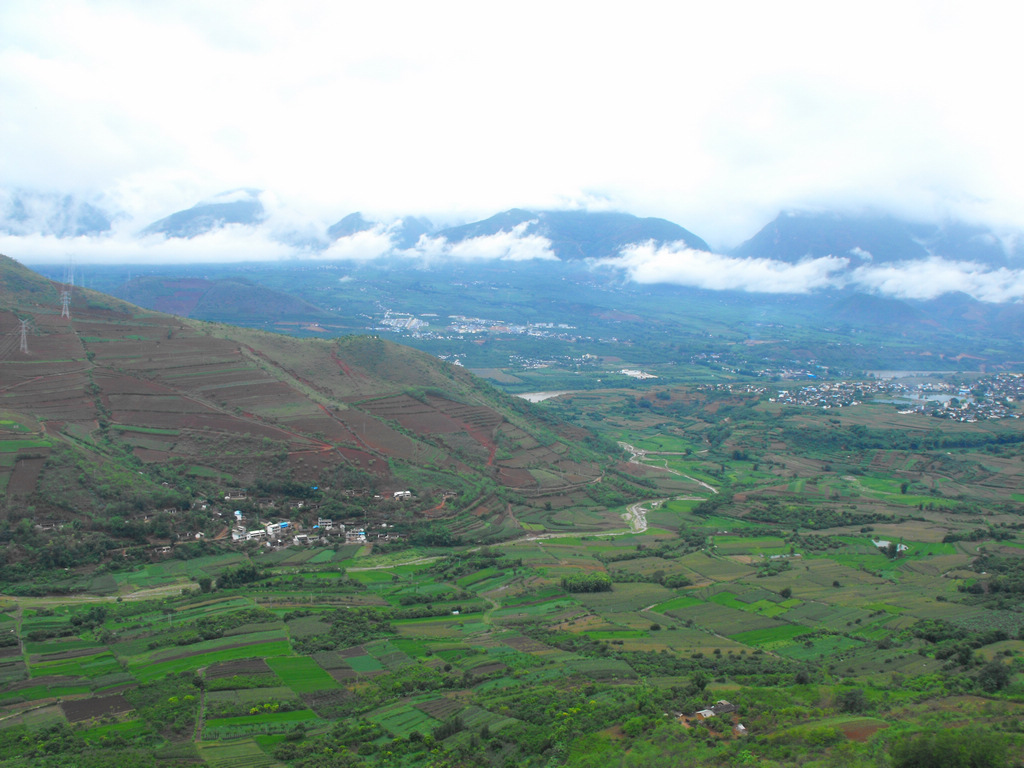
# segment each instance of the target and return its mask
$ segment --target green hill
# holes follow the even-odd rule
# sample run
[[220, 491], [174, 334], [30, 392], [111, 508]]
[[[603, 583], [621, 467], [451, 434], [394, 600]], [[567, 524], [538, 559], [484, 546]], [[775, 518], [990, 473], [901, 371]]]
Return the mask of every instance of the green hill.
[[237, 278], [209, 279], [193, 277], [172, 278], [153, 276], [145, 276], [132, 279], [115, 292], [118, 297], [137, 305], [157, 311], [211, 321], [240, 322], [298, 320], [313, 322], [332, 316], [328, 312], [300, 298]]
[[[74, 289], [68, 317], [62, 317], [59, 287], [3, 256], [0, 268], [0, 486], [9, 520], [77, 526], [80, 531], [123, 535], [111, 519], [145, 521], [165, 508], [188, 511], [160, 533], [215, 532], [221, 519], [196, 511], [198, 499], [221, 499], [229, 489], [243, 489], [277, 508], [300, 495], [335, 515], [381, 514], [380, 499], [391, 501], [395, 491], [413, 489], [412, 498], [398, 515], [410, 529], [429, 524], [471, 541], [505, 537], [518, 528], [510, 514], [513, 504], [544, 508], [552, 497], [590, 499], [603, 474], [619, 457], [584, 430], [551, 420], [529, 404], [499, 392], [466, 371], [424, 353], [370, 336], [304, 340], [152, 312], [92, 291]], [[26, 351], [21, 348], [21, 319], [31, 319]], [[137, 541], [156, 535], [151, 525], [132, 530]], [[627, 483], [624, 499], [643, 490]]]

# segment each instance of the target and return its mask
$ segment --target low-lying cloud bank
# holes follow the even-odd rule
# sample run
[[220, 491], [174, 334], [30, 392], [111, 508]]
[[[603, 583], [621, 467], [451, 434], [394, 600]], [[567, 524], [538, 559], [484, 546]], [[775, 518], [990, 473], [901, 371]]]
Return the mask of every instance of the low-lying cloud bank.
[[870, 264], [848, 270], [850, 259], [834, 256], [803, 260], [795, 264], [763, 259], [745, 259], [692, 250], [681, 243], [661, 244], [645, 243], [632, 245], [623, 249], [619, 258], [600, 260], [598, 266], [624, 270], [632, 281], [644, 284], [670, 284], [712, 290], [729, 290], [749, 292], [805, 294], [824, 289], [852, 288], [875, 294], [907, 299], [928, 300], [953, 292], [965, 293], [980, 301], [996, 303], [1024, 300], [1024, 269], [991, 268], [972, 262], [950, 261], [939, 257], [881, 265]]
[[110, 236], [84, 236], [65, 238], [36, 234], [19, 236], [11, 235], [0, 235], [0, 252], [28, 265], [55, 264], [65, 263], [70, 259], [79, 264], [172, 264], [223, 263], [249, 261], [268, 261], [294, 257], [296, 247], [269, 238], [255, 228], [238, 225], [229, 225], [204, 235], [186, 240], [155, 235], [139, 238], [134, 236], [116, 233]]
[[[229, 225], [190, 239], [142, 236], [116, 225], [108, 234], [62, 238], [43, 234], [0, 235], [0, 252], [29, 265], [66, 263], [69, 259], [78, 264], [191, 264], [312, 259], [363, 262], [390, 256], [419, 266], [448, 261], [546, 261], [558, 259], [548, 238], [527, 232], [531, 222], [525, 222], [510, 230], [453, 243], [442, 237], [422, 236], [413, 248], [398, 249], [398, 224], [382, 225], [327, 243], [310, 233], [291, 229]], [[924, 260], [850, 267], [851, 260], [842, 254], [790, 263], [763, 259], [745, 259], [690, 249], [684, 243], [646, 243], [627, 245], [617, 257], [592, 262], [595, 268], [619, 270], [630, 280], [642, 284], [670, 284], [704, 289], [776, 294], [806, 294], [828, 289], [852, 288], [879, 295], [918, 300], [932, 299], [955, 291], [982, 301], [997, 303], [1024, 300], [1024, 269], [991, 268], [972, 262], [953, 261], [935, 257]]]
[[950, 261], [936, 257], [927, 260], [887, 265], [867, 266], [856, 269], [850, 276], [849, 284], [866, 291], [899, 298], [916, 299], [932, 299], [947, 293], [961, 292], [981, 301], [995, 303], [1018, 301], [1024, 299], [1024, 270], [1002, 268], [993, 269], [971, 262]]
[[363, 261], [386, 256], [396, 256], [427, 263], [451, 260], [466, 261], [494, 261], [558, 260], [547, 237], [525, 233], [532, 222], [523, 222], [510, 230], [453, 243], [442, 237], [421, 236], [413, 247], [406, 249], [396, 248], [399, 222], [391, 225], [378, 225], [371, 229], [338, 239], [314, 257], [323, 260]]
[[398, 249], [400, 221], [389, 225], [381, 224], [328, 243], [315, 234], [295, 228], [230, 224], [191, 238], [166, 237], [161, 233], [140, 237], [126, 226], [116, 227], [108, 234], [61, 238], [51, 234], [0, 234], [0, 252], [29, 265], [62, 264], [70, 259], [80, 264], [173, 264], [226, 263], [299, 259], [364, 262], [388, 256], [428, 263], [450, 260], [469, 261], [505, 260], [509, 261], [558, 260], [549, 238], [525, 232], [533, 222], [524, 222], [510, 230], [453, 243], [442, 237], [422, 236], [412, 248]]
[[635, 244], [622, 249], [620, 258], [601, 260], [600, 265], [624, 269], [635, 282], [646, 284], [665, 283], [714, 290], [731, 290], [766, 293], [805, 293], [824, 288], [834, 287], [836, 273], [850, 263], [845, 258], [825, 257], [792, 264], [764, 259], [741, 259], [691, 249], [680, 243], [661, 245], [651, 243]]
[[414, 247], [401, 253], [410, 257], [431, 260], [455, 259], [464, 261], [477, 260], [481, 261], [490, 260], [524, 261], [533, 260], [558, 260], [549, 238], [535, 234], [526, 234], [527, 229], [535, 221], [527, 221], [516, 225], [511, 231], [476, 237], [452, 244], [443, 237], [422, 236]]

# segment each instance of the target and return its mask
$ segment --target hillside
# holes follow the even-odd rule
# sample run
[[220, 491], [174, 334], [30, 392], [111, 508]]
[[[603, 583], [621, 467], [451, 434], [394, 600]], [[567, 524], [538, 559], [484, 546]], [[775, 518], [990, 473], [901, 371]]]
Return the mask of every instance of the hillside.
[[[509, 501], [524, 532], [491, 546], [452, 546], [434, 527], [416, 540], [392, 538], [408, 503], [356, 497], [364, 511], [320, 533], [299, 505], [322, 502], [310, 487], [294, 486], [292, 504], [271, 508], [233, 494], [249, 525], [289, 517], [273, 542], [191, 537], [167, 545], [155, 535], [187, 515], [158, 512], [153, 526], [119, 515], [111, 521], [127, 539], [141, 529], [150, 536], [91, 560], [83, 542], [73, 551], [52, 531], [19, 522], [0, 527], [8, 535], [0, 565], [0, 759], [5, 768], [596, 768], [647, 765], [681, 767], [1008, 768], [1022, 763], [1024, 427], [1019, 419], [939, 420], [882, 400], [822, 410], [741, 385], [661, 384], [648, 392], [617, 388], [572, 393], [545, 402], [552, 419], [559, 414], [616, 436], [632, 456], [626, 472], [649, 485], [645, 501], [617, 505], [618, 528], [580, 536], [594, 509], [580, 502], [556, 510]], [[364, 337], [338, 351], [344, 379], [400, 369], [415, 381], [434, 370], [406, 349]], [[38, 547], [47, 566], [27, 576], [17, 548]], [[261, 348], [268, 355], [287, 355], [287, 345]]]
[[300, 320], [311, 322], [330, 316], [327, 312], [300, 298], [261, 286], [243, 278], [227, 279], [209, 279], [194, 277], [168, 278], [145, 276], [131, 279], [115, 292], [116, 296], [139, 306], [160, 312], [213, 321], [231, 322], [238, 318], [259, 318], [267, 321]]
[[[69, 318], [61, 316], [58, 287], [4, 256], [0, 268], [0, 438], [0, 481], [9, 518], [79, 523], [84, 530], [107, 528], [111, 516], [145, 516], [166, 507], [192, 507], [196, 499], [219, 497], [229, 488], [259, 489], [263, 495], [285, 497], [316, 486], [318, 502], [346, 514], [367, 508], [351, 501], [355, 494], [391, 496], [393, 491], [414, 488], [417, 497], [402, 513], [411, 526], [428, 519], [445, 519], [448, 533], [478, 538], [501, 537], [518, 526], [506, 514], [510, 501], [548, 509], [578, 495], [586, 498], [614, 458], [586, 432], [537, 415], [532, 406], [496, 391], [465, 371], [424, 353], [373, 337], [305, 340], [151, 312], [89, 290], [74, 289]], [[23, 352], [20, 330], [23, 318], [30, 321]], [[600, 504], [596, 505], [594, 527], [602, 527]]]

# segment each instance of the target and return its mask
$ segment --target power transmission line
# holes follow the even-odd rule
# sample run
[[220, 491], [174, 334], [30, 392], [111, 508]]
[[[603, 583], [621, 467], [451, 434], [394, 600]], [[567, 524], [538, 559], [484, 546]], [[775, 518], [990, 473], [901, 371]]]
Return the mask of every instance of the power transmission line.
[[61, 312], [61, 317], [71, 318], [70, 306], [71, 302], [71, 290], [74, 285], [74, 266], [71, 258], [69, 257], [67, 265], [65, 266], [64, 277], [62, 288], [60, 295], [62, 309]]
[[29, 353], [27, 337], [30, 320], [28, 318], [20, 320], [20, 351], [25, 354]]

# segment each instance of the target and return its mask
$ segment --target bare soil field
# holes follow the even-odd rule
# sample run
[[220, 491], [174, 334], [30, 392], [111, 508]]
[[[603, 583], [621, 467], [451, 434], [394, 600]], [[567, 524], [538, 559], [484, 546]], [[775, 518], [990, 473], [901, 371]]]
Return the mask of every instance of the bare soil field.
[[515, 488], [521, 488], [536, 486], [536, 481], [529, 471], [525, 469], [498, 466], [498, 477], [500, 484]]
[[214, 679], [247, 675], [268, 674], [272, 672], [263, 658], [250, 658], [221, 662], [210, 665], [206, 671], [206, 678]]
[[322, 433], [326, 441], [351, 444], [358, 444], [358, 438], [348, 427], [336, 419], [322, 413], [318, 415], [313, 415], [300, 418], [288, 419], [284, 422], [290, 429], [307, 434]]
[[173, 458], [174, 454], [167, 451], [163, 451], [138, 447], [133, 449], [133, 454], [141, 461], [147, 464], [153, 464], [167, 462]]
[[8, 483], [8, 493], [22, 495], [30, 494], [35, 490], [38, 477], [46, 461], [45, 457], [41, 458], [28, 458], [19, 460], [15, 465], [14, 470]]
[[414, 441], [409, 437], [379, 421], [369, 414], [352, 409], [338, 412], [337, 417], [357, 438], [359, 443], [376, 452], [404, 459], [411, 459], [416, 455], [417, 451]]
[[115, 695], [114, 696], [96, 697], [86, 699], [72, 700], [61, 702], [61, 707], [68, 722], [77, 722], [94, 718], [131, 711], [133, 707], [123, 695]]

